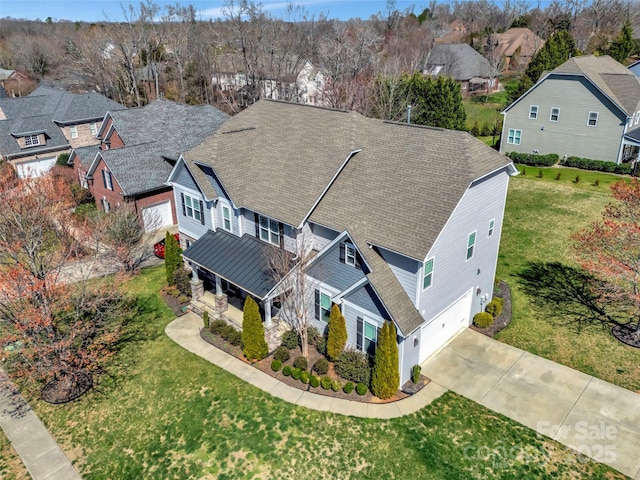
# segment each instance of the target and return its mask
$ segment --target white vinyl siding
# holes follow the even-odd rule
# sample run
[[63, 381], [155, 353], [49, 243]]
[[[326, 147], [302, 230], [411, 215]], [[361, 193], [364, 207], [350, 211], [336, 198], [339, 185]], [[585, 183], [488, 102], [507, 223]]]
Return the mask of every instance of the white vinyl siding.
[[539, 109], [538, 105], [532, 105], [530, 106], [529, 115], [529, 119], [537, 119], [538, 115], [538, 111]]
[[509, 144], [520, 145], [521, 141], [521, 139], [522, 131], [517, 129], [509, 129], [508, 134], [507, 143]]
[[552, 107], [551, 110], [549, 121], [554, 122], [559, 122], [560, 108], [556, 107]]
[[593, 127], [597, 126], [598, 119], [599, 113], [597, 112], [590, 111], [589, 114], [588, 119], [588, 123], [587, 121], [588, 126], [592, 126]]
[[476, 236], [476, 232], [472, 232], [474, 233], [469, 234], [468, 239], [466, 254], [466, 259], [469, 260], [473, 258], [475, 251]]

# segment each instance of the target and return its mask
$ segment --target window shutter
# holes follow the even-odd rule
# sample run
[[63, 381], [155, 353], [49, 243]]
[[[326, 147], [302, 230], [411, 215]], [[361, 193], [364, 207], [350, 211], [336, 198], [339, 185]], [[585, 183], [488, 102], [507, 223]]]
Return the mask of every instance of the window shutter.
[[100, 171], [102, 172], [103, 185], [105, 189], [107, 189], [106, 172], [105, 170]]
[[359, 269], [361, 268], [361, 257], [358, 251], [356, 249], [355, 262], [355, 267]]
[[255, 234], [256, 238], [260, 238], [260, 233], [259, 216], [258, 214], [254, 212], [255, 230]]
[[180, 194], [181, 196], [182, 210], [183, 216], [187, 217], [186, 216], [186, 210], [184, 194], [183, 193]]
[[346, 246], [345, 248], [345, 243], [341, 243], [340, 246], [340, 261], [341, 263], [345, 263], [345, 252]]
[[279, 222], [278, 226], [279, 232], [279, 243], [280, 248], [284, 248], [284, 227], [283, 223]]
[[316, 320], [320, 320], [320, 294], [319, 290], [315, 289], [315, 318]]
[[357, 317], [357, 324], [356, 345], [358, 350], [362, 351], [363, 349], [363, 331], [364, 325], [363, 318], [361, 317]]
[[203, 205], [203, 201], [201, 200], [199, 200], [200, 212], [201, 220], [201, 224], [204, 225], [205, 225], [205, 221]]

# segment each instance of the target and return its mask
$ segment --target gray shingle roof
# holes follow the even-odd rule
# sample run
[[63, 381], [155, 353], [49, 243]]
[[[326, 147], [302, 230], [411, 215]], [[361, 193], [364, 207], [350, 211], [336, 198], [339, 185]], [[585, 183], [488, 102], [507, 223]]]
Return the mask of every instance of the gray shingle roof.
[[[30, 155], [33, 151], [44, 148], [51, 150], [63, 150], [70, 147], [69, 143], [59, 127], [53, 123], [50, 117], [46, 115], [41, 115], [32, 117], [0, 120], [0, 155], [9, 156]], [[46, 145], [37, 146], [23, 149], [18, 144], [17, 138], [29, 134], [38, 134], [44, 132], [46, 139]]]
[[633, 74], [630, 70], [609, 56], [598, 56], [589, 55], [573, 57], [555, 69], [550, 73], [564, 73], [581, 74], [589, 79], [618, 105], [627, 115], [631, 115], [640, 108], [640, 79]]
[[430, 71], [433, 67], [440, 66], [444, 66], [438, 73], [439, 76], [448, 76], [453, 78], [458, 81], [467, 81], [473, 78], [493, 78], [498, 76], [499, 72], [494, 68], [490, 64], [486, 59], [469, 45], [464, 43], [456, 44], [438, 44], [434, 45], [426, 61], [426, 72]]
[[100, 150], [100, 145], [90, 145], [92, 146], [79, 147], [73, 149], [69, 159], [71, 161], [74, 154], [80, 158], [81, 164], [83, 167], [88, 168], [94, 160], [95, 156]]
[[370, 245], [383, 247], [418, 260], [424, 259], [436, 238], [472, 181], [511, 163], [507, 158], [464, 132], [393, 123], [366, 118], [358, 114], [293, 104], [263, 100], [232, 118], [199, 146], [183, 154], [186, 159], [211, 166], [236, 205], [264, 214], [294, 226], [299, 226], [351, 153], [360, 149], [349, 161], [328, 189], [310, 216], [311, 221], [338, 231], [347, 230], [372, 270], [367, 276], [403, 332], [408, 335], [423, 321], [388, 265]]

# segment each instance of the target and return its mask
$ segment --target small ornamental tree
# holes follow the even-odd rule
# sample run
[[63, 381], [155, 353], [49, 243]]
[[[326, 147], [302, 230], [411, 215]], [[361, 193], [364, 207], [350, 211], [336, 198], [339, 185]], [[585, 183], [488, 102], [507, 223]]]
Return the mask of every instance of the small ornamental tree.
[[258, 305], [250, 296], [245, 301], [243, 312], [243, 326], [242, 337], [244, 356], [251, 361], [259, 361], [266, 357], [268, 353], [268, 347], [264, 335], [264, 331]]
[[347, 340], [347, 334], [345, 318], [342, 314], [338, 305], [334, 304], [332, 307], [329, 320], [327, 346], [327, 354], [330, 360], [335, 360], [343, 350]]
[[374, 363], [371, 386], [372, 393], [379, 398], [386, 399], [392, 397], [399, 387], [400, 380], [399, 375], [399, 362], [395, 325], [391, 322], [387, 320], [380, 331], [374, 359]]
[[165, 240], [165, 265], [167, 281], [169, 285], [175, 285], [175, 279], [174, 272], [181, 267], [182, 260], [181, 258], [182, 250], [176, 238], [167, 230]]

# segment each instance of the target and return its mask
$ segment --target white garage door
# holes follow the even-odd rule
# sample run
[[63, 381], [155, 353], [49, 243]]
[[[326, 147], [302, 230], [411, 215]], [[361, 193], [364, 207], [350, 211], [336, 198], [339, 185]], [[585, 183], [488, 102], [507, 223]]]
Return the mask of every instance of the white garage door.
[[170, 201], [160, 203], [144, 208], [142, 211], [143, 220], [146, 231], [153, 231], [168, 226], [173, 225], [173, 221]]
[[56, 157], [50, 157], [52, 158], [40, 159], [19, 163], [17, 165], [17, 173], [19, 178], [31, 178], [40, 176], [46, 173], [54, 166], [56, 161]]
[[422, 327], [420, 343], [420, 363], [424, 362], [426, 359], [432, 355], [450, 339], [462, 329], [468, 327], [470, 323], [470, 312], [472, 301], [472, 289], [471, 289], [429, 323]]

